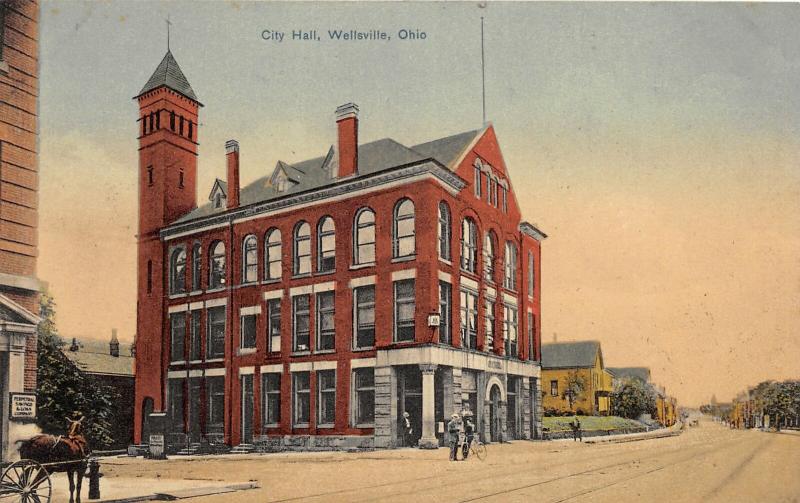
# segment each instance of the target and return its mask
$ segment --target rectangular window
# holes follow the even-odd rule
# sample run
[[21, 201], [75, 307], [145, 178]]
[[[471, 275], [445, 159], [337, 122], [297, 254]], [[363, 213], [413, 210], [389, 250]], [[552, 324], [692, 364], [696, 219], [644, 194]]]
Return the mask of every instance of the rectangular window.
[[179, 313], [174, 313], [170, 315], [171, 336], [171, 354], [170, 361], [173, 362], [185, 361], [185, 353], [184, 349], [186, 333], [186, 314], [184, 311]]
[[173, 431], [180, 432], [184, 431], [184, 379], [168, 379], [169, 385], [168, 391], [169, 393], [169, 409], [173, 427]]
[[493, 179], [492, 180], [492, 205], [496, 207], [498, 206], [498, 184], [497, 180]]
[[308, 351], [310, 342], [310, 295], [306, 295], [293, 296], [293, 351]]
[[197, 361], [201, 359], [201, 341], [202, 337], [201, 326], [201, 320], [202, 310], [196, 310], [190, 312], [190, 360]]
[[414, 341], [415, 337], [415, 280], [411, 279], [409, 280], [396, 281], [394, 284], [395, 308], [394, 313], [394, 338], [395, 342], [405, 342]]
[[481, 198], [481, 170], [480, 166], [474, 166], [474, 189], [476, 197]]
[[225, 415], [224, 410], [225, 391], [224, 386], [224, 377], [221, 376], [217, 377], [207, 377], [206, 380], [207, 414], [208, 429], [221, 433], [223, 429]]
[[316, 299], [316, 311], [317, 315], [316, 326], [317, 340], [315, 350], [335, 350], [335, 297], [333, 291], [318, 293]]
[[308, 426], [310, 415], [310, 372], [298, 372], [292, 374], [293, 380], [292, 384], [293, 394], [293, 426]]
[[355, 342], [355, 348], [369, 348], [374, 346], [375, 340], [375, 285], [370, 285], [354, 289]]
[[257, 331], [256, 327], [257, 323], [257, 315], [253, 314], [240, 316], [240, 332], [241, 330], [240, 345], [241, 348], [256, 348], [256, 335]]
[[226, 308], [224, 306], [208, 308], [207, 332], [208, 330], [207, 347], [207, 358], [211, 359], [224, 357], [225, 343]]
[[264, 428], [271, 427], [276, 427], [280, 424], [281, 394], [280, 386], [281, 384], [281, 373], [267, 373], [262, 375], [262, 423]]
[[375, 392], [374, 379], [374, 368], [360, 368], [353, 371], [353, 387], [354, 391], [353, 408], [354, 426], [367, 427], [374, 425]]
[[534, 291], [535, 287], [534, 280], [535, 276], [534, 269], [534, 257], [532, 252], [528, 252], [528, 296], [533, 299], [534, 295]]
[[268, 322], [267, 334], [269, 347], [269, 352], [276, 353], [281, 351], [281, 299], [270, 299], [267, 304]]
[[508, 208], [507, 203], [507, 190], [505, 187], [501, 187], [501, 203], [502, 211], [507, 213]]
[[478, 314], [477, 307], [478, 299], [478, 295], [473, 292], [465, 290], [461, 290], [460, 295], [460, 313], [461, 331], [462, 347], [474, 349], [477, 347], [477, 336]]
[[495, 335], [495, 302], [486, 299], [485, 304], [485, 314], [484, 318], [485, 322], [485, 347], [486, 351], [491, 351], [495, 348], [493, 344]]
[[556, 380], [551, 380], [550, 383], [550, 392], [551, 396], [556, 397], [557, 397], [559, 393], [558, 390], [558, 381]]
[[317, 372], [317, 422], [319, 427], [332, 427], [335, 422], [336, 390], [336, 385], [335, 370], [323, 370]]
[[533, 313], [527, 313], [527, 320], [528, 350], [528, 360], [535, 360], [534, 342], [535, 332], [535, 317]]
[[451, 309], [452, 289], [451, 284], [441, 281], [439, 283], [439, 312], [440, 316], [439, 333], [439, 340], [441, 343], [450, 344], [452, 343], [451, 327]]
[[504, 305], [504, 311], [503, 332], [505, 344], [505, 350], [506, 356], [517, 357], [517, 345], [518, 313], [516, 308], [509, 305]]

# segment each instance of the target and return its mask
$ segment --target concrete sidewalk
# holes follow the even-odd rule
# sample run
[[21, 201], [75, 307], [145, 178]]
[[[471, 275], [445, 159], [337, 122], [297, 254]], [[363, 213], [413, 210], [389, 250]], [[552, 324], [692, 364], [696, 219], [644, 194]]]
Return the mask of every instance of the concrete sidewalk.
[[[259, 488], [257, 482], [235, 483], [228, 481], [218, 481], [206, 479], [173, 479], [130, 477], [102, 477], [100, 483], [101, 499], [92, 501], [111, 503], [128, 503], [148, 501], [167, 501], [226, 493]], [[69, 501], [68, 479], [65, 473], [56, 473], [51, 476], [53, 490], [51, 499], [55, 502]], [[88, 479], [84, 477], [81, 492], [82, 499], [88, 501]]]

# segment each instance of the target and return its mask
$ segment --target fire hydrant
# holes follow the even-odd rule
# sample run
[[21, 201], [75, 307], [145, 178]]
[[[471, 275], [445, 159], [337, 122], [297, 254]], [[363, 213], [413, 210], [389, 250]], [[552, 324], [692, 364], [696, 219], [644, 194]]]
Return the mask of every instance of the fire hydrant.
[[100, 499], [100, 478], [103, 476], [100, 472], [100, 465], [97, 458], [93, 457], [89, 459], [88, 467], [89, 485], [89, 492], [88, 499], [93, 500]]

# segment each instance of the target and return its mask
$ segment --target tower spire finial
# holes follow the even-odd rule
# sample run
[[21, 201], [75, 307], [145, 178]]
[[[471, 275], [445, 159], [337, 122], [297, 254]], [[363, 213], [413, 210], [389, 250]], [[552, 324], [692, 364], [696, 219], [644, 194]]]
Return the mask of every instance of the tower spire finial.
[[167, 30], [167, 48], [169, 52], [170, 50], [170, 29], [171, 23], [169, 17], [169, 13], [166, 20]]

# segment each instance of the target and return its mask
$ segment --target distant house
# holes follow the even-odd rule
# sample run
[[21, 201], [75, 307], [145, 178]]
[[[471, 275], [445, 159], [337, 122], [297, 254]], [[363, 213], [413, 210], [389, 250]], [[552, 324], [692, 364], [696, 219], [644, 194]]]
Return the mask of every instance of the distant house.
[[607, 369], [612, 375], [614, 384], [615, 384], [623, 379], [630, 378], [638, 379], [644, 383], [651, 383], [651, 373], [649, 367], [608, 367]]
[[[608, 414], [611, 406], [610, 395], [612, 388], [612, 377], [604, 368], [602, 353], [599, 341], [579, 341], [558, 343], [542, 344], [542, 372], [543, 406], [545, 410], [564, 412], [581, 412], [589, 415]], [[584, 387], [581, 392], [570, 397], [569, 383], [573, 375], [583, 380]]]
[[62, 350], [67, 357], [82, 371], [101, 379], [103, 384], [113, 387], [121, 394], [115, 412], [116, 421], [110, 435], [115, 439], [112, 449], [124, 449], [132, 442], [133, 434], [134, 374], [134, 350], [131, 344], [122, 344], [118, 341], [116, 330], [112, 330], [112, 336], [109, 342], [86, 338], [68, 340]]

